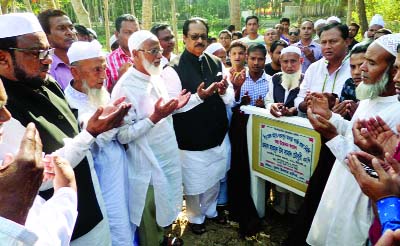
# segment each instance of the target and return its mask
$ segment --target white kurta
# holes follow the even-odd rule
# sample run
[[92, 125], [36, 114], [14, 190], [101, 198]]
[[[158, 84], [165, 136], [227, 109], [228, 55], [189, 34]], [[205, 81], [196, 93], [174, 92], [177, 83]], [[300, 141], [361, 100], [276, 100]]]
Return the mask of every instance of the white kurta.
[[117, 136], [119, 141], [124, 144], [128, 144], [127, 156], [128, 164], [129, 201], [130, 215], [131, 222], [139, 226], [141, 221], [143, 211], [147, 192], [149, 185], [153, 185], [154, 189], [156, 212], [156, 218], [158, 225], [164, 227], [170, 225], [177, 217], [181, 210], [182, 200], [182, 176], [178, 148], [171, 116], [163, 119], [154, 125], [149, 118], [154, 111], [154, 105], [161, 96], [165, 102], [170, 100], [161, 77], [151, 77], [138, 71], [134, 68], [129, 68], [127, 72], [122, 76], [114, 88], [112, 94], [113, 100], [122, 96], [126, 96], [126, 101], [132, 103], [132, 107], [125, 119], [125, 125], [121, 127]]
[[[182, 164], [182, 170], [184, 189], [184, 193], [187, 195], [197, 195], [203, 193], [212, 187], [224, 177], [229, 166], [227, 164], [230, 157], [230, 144], [228, 135], [227, 133], [221, 145], [202, 151], [194, 151], [180, 150], [180, 156]], [[176, 97], [182, 89], [182, 85], [178, 75], [174, 69], [170, 67], [166, 67], [163, 71], [162, 76], [164, 79], [168, 92], [171, 97]], [[175, 113], [185, 112], [190, 110], [203, 102], [196, 93], [191, 95], [191, 97], [187, 105]], [[231, 82], [228, 87], [225, 94], [220, 97], [229, 108], [234, 103], [234, 92]], [[227, 70], [222, 65], [223, 74], [226, 75], [228, 74]]]
[[311, 64], [307, 70], [304, 75], [304, 79], [300, 85], [300, 90], [296, 99], [295, 100], [295, 105], [298, 109], [299, 104], [304, 101], [307, 91], [314, 92], [321, 92], [334, 93], [339, 96], [340, 96], [344, 84], [347, 79], [351, 77], [349, 59], [345, 59], [340, 67], [333, 73], [329, 74], [327, 67], [329, 62], [324, 58], [321, 59]]
[[311, 245], [331, 246], [344, 245], [363, 245], [368, 237], [368, 231], [372, 223], [373, 215], [370, 199], [363, 194], [358, 184], [348, 168], [344, 160], [347, 154], [359, 148], [354, 144], [352, 130], [353, 122], [357, 119], [364, 119], [379, 115], [395, 132], [396, 130], [396, 125], [400, 123], [400, 104], [397, 99], [397, 96], [381, 97], [372, 100], [365, 100], [361, 101], [353, 117], [351, 122], [345, 120], [340, 116], [335, 113], [329, 121], [336, 126], [339, 135], [327, 142], [327, 146], [330, 148], [336, 159], [323, 193], [309, 233], [306, 241]]
[[[132, 245], [135, 231], [131, 226], [129, 219], [127, 192], [126, 157], [125, 149], [115, 138], [118, 129], [113, 129], [96, 137], [95, 143], [92, 144], [90, 150], [93, 155], [94, 166], [98, 178], [106, 209], [111, 232], [111, 237], [113, 245]], [[86, 125], [89, 118], [98, 109], [90, 104], [87, 95], [74, 89], [70, 84], [65, 90], [65, 96], [71, 108], [78, 109], [78, 120], [81, 125]]]

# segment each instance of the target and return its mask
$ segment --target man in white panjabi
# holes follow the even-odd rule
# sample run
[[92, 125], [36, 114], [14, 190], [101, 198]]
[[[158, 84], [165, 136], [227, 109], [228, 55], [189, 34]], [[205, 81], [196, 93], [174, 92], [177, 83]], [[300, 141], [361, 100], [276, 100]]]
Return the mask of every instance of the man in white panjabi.
[[[326, 110], [327, 106], [320, 110], [316, 104], [309, 108], [307, 113], [311, 122], [316, 130], [329, 140], [326, 144], [335, 156], [336, 160], [329, 177], [307, 238], [307, 243], [311, 245], [331, 246], [342, 245], [364, 245], [368, 238], [368, 232], [374, 216], [369, 198], [363, 194], [357, 182], [346, 165], [345, 160], [347, 153], [361, 149], [354, 144], [352, 129], [353, 123], [358, 119], [367, 119], [378, 115], [395, 131], [396, 125], [400, 123], [400, 115], [398, 114], [400, 107], [395, 90], [393, 79], [394, 73], [393, 63], [397, 54], [396, 48], [400, 41], [400, 34], [394, 34], [384, 36], [374, 41], [368, 48], [365, 54], [365, 61], [361, 67], [363, 75], [363, 83], [368, 86], [370, 98], [361, 101], [351, 121], [345, 120], [339, 115]], [[329, 120], [329, 122], [321, 120], [322, 117]], [[316, 118], [312, 113], [319, 114]]]
[[[115, 128], [107, 132], [100, 134], [90, 148], [93, 157], [95, 170], [98, 177], [100, 186], [104, 201], [110, 226], [112, 245], [132, 245], [134, 236], [135, 228], [131, 228], [129, 217], [127, 198], [126, 175], [126, 156], [124, 147], [115, 138], [119, 128]], [[107, 105], [111, 97], [103, 85], [106, 77], [106, 62], [101, 45], [97, 40], [90, 42], [77, 41], [72, 44], [67, 54], [70, 61], [70, 67], [73, 79], [67, 86], [65, 90], [65, 96], [71, 108], [78, 110], [78, 120], [81, 127], [85, 128], [87, 122], [91, 115], [96, 111], [98, 107]]]
[[182, 175], [178, 147], [172, 122], [171, 113], [185, 105], [190, 97], [190, 93], [185, 94], [181, 93], [176, 99], [170, 99], [160, 76], [161, 69], [160, 62], [162, 56], [159, 42], [156, 36], [150, 32], [144, 30], [133, 33], [127, 42], [134, 61], [135, 67], [131, 67], [119, 80], [112, 93], [112, 98], [118, 98], [125, 95], [127, 101], [133, 104], [125, 120], [125, 124], [119, 130], [117, 137], [120, 142], [128, 145], [127, 155], [128, 171], [130, 221], [139, 227], [140, 245], [180, 245], [179, 239], [163, 238], [163, 228], [171, 224], [177, 217], [181, 210], [182, 200]]

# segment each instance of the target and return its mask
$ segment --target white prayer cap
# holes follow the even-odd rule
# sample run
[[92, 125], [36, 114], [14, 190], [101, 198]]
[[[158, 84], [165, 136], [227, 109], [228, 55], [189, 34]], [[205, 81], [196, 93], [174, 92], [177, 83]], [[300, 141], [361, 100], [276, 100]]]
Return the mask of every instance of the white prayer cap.
[[112, 46], [117, 40], [117, 38], [114, 34], [110, 37], [109, 42], [110, 46]]
[[376, 43], [377, 44], [383, 48], [388, 52], [394, 56], [396, 57], [397, 55], [397, 48], [400, 43], [400, 34], [398, 33], [396, 34], [390, 34], [382, 36], [373, 42], [372, 44]]
[[370, 22], [369, 28], [370, 27], [373, 25], [379, 25], [383, 27], [385, 26], [385, 24], [382, 16], [378, 14], [375, 14], [372, 18]]
[[281, 56], [284, 54], [289, 53], [295, 53], [299, 55], [300, 56], [301, 56], [301, 52], [300, 48], [299, 48], [295, 46], [290, 46], [283, 48], [281, 51], [280, 57]]
[[316, 28], [320, 25], [323, 24], [327, 24], [327, 21], [324, 19], [318, 19], [314, 24], [314, 28]]
[[77, 41], [73, 43], [72, 44], [68, 50], [67, 55], [69, 59], [70, 64], [77, 61], [94, 58], [101, 57], [105, 55], [102, 51], [102, 46], [96, 39], [91, 42], [83, 41]]
[[0, 38], [14, 37], [26, 34], [38, 32], [44, 32], [37, 18], [34, 14], [30, 13], [12, 13], [8, 14], [0, 15]]
[[334, 22], [341, 23], [340, 17], [339, 19], [337, 16], [332, 16], [330, 17], [325, 21], [329, 24], [334, 23], [336, 23]]
[[95, 39], [99, 38], [98, 37], [96, 31], [95, 31], [91, 28], [87, 28], [87, 29], [90, 33], [90, 34], [94, 36]]
[[207, 52], [209, 54], [215, 54], [213, 53], [221, 49], [225, 49], [224, 48], [221, 43], [217, 42], [218, 43], [213, 43], [208, 46], [205, 50], [204, 52]]
[[129, 37], [128, 42], [129, 51], [132, 52], [132, 50], [136, 50], [139, 49], [143, 42], [147, 40], [147, 39], [151, 39], [158, 40], [158, 39], [154, 34], [149, 31], [145, 30], [141, 30], [135, 32]]

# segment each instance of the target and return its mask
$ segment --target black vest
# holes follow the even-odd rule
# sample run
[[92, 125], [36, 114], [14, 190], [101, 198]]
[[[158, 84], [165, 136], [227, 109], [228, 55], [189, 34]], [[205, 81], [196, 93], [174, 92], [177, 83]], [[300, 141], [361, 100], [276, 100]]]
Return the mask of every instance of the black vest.
[[[290, 91], [286, 101], [284, 100], [285, 94], [285, 90], [281, 84], [282, 82], [282, 73], [277, 73], [272, 77], [273, 89], [273, 98], [275, 103], [284, 103], [286, 107], [290, 108], [295, 106], [294, 105], [294, 101], [300, 89], [298, 86]], [[299, 86], [302, 81], [303, 77], [301, 74]]]
[[[43, 151], [48, 154], [64, 146], [63, 138], [72, 138], [78, 134], [79, 130], [78, 123], [74, 115], [65, 99], [61, 89], [53, 79], [49, 79], [42, 83], [38, 81], [11, 81], [2, 77], [1, 78], [8, 95], [7, 108], [11, 113], [13, 118], [17, 119], [22, 125], [26, 126], [30, 122], [34, 122], [42, 140], [43, 147]], [[72, 239], [79, 238], [94, 228], [103, 218], [96, 196], [92, 181], [88, 160], [85, 157], [74, 169], [77, 184], [78, 208], [78, 216], [73, 232]], [[54, 190], [50, 189], [39, 193], [45, 199], [49, 199], [53, 194]]]
[[[186, 112], [173, 115], [173, 122], [179, 148], [183, 150], [198, 151], [209, 149], [217, 146], [221, 144], [227, 132], [228, 126], [227, 114], [225, 104], [217, 92], [215, 94], [205, 99], [203, 103]], [[185, 50], [180, 57], [176, 57], [170, 64], [175, 70], [179, 76], [182, 85], [182, 89], [185, 89], [193, 94], [196, 93], [197, 87], [204, 81], [206, 89], [212, 82], [219, 82], [222, 78], [222, 65], [220, 61], [213, 56], [204, 53], [201, 60], [196, 56]], [[217, 76], [218, 72], [221, 74]]]

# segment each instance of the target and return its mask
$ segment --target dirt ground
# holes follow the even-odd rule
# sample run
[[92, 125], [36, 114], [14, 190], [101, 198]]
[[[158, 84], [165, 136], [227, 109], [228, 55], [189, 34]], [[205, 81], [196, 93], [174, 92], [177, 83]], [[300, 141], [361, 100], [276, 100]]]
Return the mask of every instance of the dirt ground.
[[287, 237], [290, 226], [290, 222], [294, 219], [286, 215], [282, 216], [276, 213], [272, 212], [271, 207], [267, 206], [266, 211], [266, 215], [263, 219], [263, 231], [252, 238], [241, 239], [238, 230], [238, 226], [236, 223], [228, 221], [227, 225], [221, 225], [206, 219], [206, 226], [207, 232], [201, 235], [193, 234], [187, 225], [188, 221], [185, 214], [185, 207], [183, 210], [175, 224], [172, 225], [172, 229], [170, 229], [170, 234], [181, 237], [184, 241], [184, 246], [256, 246], [260, 245], [269, 246], [279, 246], [283, 240]]

